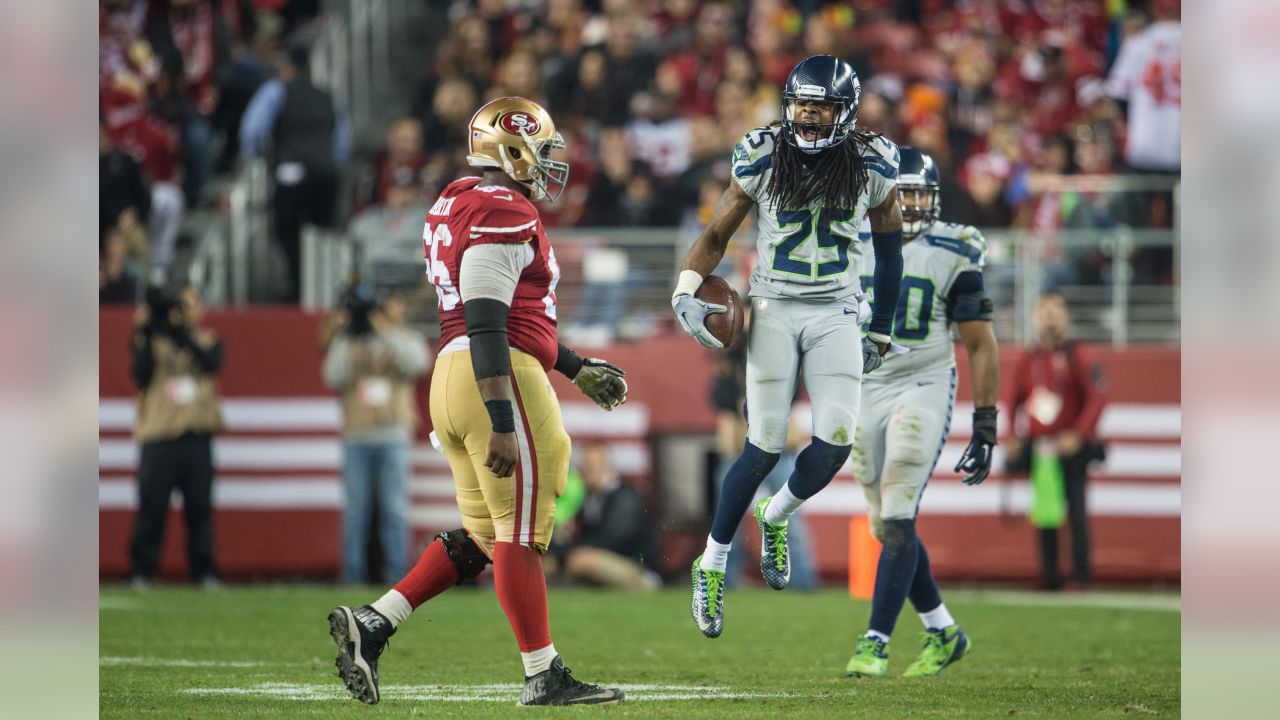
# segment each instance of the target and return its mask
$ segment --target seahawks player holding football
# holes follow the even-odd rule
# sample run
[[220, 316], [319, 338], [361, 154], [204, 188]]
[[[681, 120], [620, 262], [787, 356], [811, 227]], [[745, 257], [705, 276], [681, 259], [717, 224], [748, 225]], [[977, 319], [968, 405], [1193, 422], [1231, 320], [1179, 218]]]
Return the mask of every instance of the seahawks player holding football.
[[[783, 447], [798, 376], [801, 372], [812, 401], [813, 441], [798, 456], [794, 473], [775, 496], [758, 501], [753, 513], [762, 535], [761, 570], [767, 584], [779, 590], [790, 581], [786, 523], [803, 502], [826, 486], [849, 456], [858, 411], [863, 373], [877, 369], [890, 346], [894, 306], [887, 303], [872, 315], [860, 290], [858, 273], [863, 250], [856, 238], [861, 217], [870, 216], [876, 258], [875, 289], [882, 298], [898, 296], [902, 264], [902, 220], [897, 198], [898, 149], [890, 140], [854, 127], [861, 92], [857, 75], [845, 61], [824, 55], [807, 58], [792, 70], [783, 93], [783, 121], [750, 131], [735, 148], [732, 180], [718, 202], [711, 221], [686, 256], [671, 303], [682, 328], [705, 347], [723, 347], [705, 326], [705, 318], [726, 308], [696, 299], [693, 294], [722, 258], [730, 238], [753, 206], [758, 210], [758, 260], [751, 279], [752, 318], [748, 341], [747, 390], [748, 439], [743, 452], [727, 474], [705, 551], [693, 564], [693, 616], [703, 635], [713, 638], [722, 634], [724, 573], [731, 540], [759, 485], [777, 461]], [[859, 326], [870, 318], [870, 332], [862, 338]]]
[[[996, 440], [996, 400], [998, 389], [998, 348], [991, 324], [992, 303], [985, 293], [981, 271], [985, 263], [987, 243], [975, 228], [939, 221], [939, 177], [933, 159], [914, 148], [902, 146], [897, 184], [904, 226], [904, 267], [892, 338], [911, 348], [911, 353], [888, 363], [865, 382], [853, 452], [853, 468], [866, 496], [872, 532], [881, 542], [869, 629], [859, 640], [846, 670], [849, 676], [874, 677], [886, 675], [888, 662], [887, 644], [905, 600], [909, 598], [926, 627], [922, 652], [904, 674], [908, 677], [932, 677], [966, 654], [971, 644], [942, 602], [924, 546], [915, 531], [915, 519], [921, 497], [947, 437], [955, 396], [957, 373], [950, 327], [955, 325], [968, 354], [974, 400], [973, 437], [954, 470], [966, 474], [965, 484], [976, 485], [987, 477]], [[872, 304], [878, 308], [882, 297], [877, 287]]]

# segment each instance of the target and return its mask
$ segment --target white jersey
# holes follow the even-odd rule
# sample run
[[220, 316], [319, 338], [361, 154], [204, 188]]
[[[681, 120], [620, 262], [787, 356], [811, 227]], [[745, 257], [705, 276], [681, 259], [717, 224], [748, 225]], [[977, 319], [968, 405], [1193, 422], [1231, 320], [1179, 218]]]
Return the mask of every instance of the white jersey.
[[[859, 195], [854, 208], [825, 209], [818, 200], [801, 209], [781, 209], [767, 197], [766, 189], [772, 175], [773, 152], [782, 132], [780, 127], [768, 126], [751, 130], [736, 147], [733, 158], [734, 178], [744, 192], [756, 202], [758, 211], [757, 260], [751, 279], [750, 297], [789, 298], [824, 301], [844, 299], [859, 292], [859, 266], [867, 248], [857, 241], [859, 226], [868, 209], [878, 207], [896, 185], [899, 157], [898, 147], [886, 138], [876, 137], [869, 146], [861, 146], [869, 184]], [[851, 136], [846, 142], [860, 142]]]
[[[892, 336], [895, 341], [910, 348], [907, 354], [888, 356], [881, 367], [867, 375], [865, 381], [869, 383], [884, 383], [919, 374], [944, 372], [955, 366], [954, 344], [950, 330], [951, 321], [948, 296], [957, 277], [964, 272], [981, 270], [986, 263], [987, 242], [975, 227], [937, 221], [903, 246], [904, 266]], [[869, 249], [863, 253], [862, 285], [871, 289], [875, 266], [874, 255]], [[870, 229], [864, 225], [859, 244], [870, 246]]]
[[1180, 167], [1181, 125], [1181, 40], [1180, 23], [1172, 20], [1155, 23], [1125, 41], [1109, 76], [1107, 85], [1110, 95], [1129, 101], [1129, 124], [1124, 158], [1132, 166], [1143, 169], [1177, 171]]

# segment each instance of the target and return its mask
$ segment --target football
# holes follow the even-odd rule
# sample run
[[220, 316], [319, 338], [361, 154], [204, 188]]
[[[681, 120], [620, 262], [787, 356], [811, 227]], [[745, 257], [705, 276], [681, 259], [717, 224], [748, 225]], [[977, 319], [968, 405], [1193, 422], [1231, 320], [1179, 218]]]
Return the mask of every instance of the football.
[[728, 349], [734, 347], [741, 337], [744, 325], [744, 318], [741, 300], [735, 289], [724, 279], [715, 275], [708, 275], [695, 293], [696, 298], [708, 303], [723, 305], [727, 308], [726, 312], [708, 315], [705, 320], [705, 327]]

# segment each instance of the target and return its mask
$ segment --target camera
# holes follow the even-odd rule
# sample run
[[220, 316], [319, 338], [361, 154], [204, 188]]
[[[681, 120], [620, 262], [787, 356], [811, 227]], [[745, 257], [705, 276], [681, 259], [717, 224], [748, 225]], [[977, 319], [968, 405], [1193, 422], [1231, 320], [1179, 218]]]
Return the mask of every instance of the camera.
[[349, 318], [346, 329], [347, 334], [353, 336], [362, 336], [370, 334], [374, 331], [370, 315], [380, 307], [375, 297], [372, 287], [367, 284], [359, 284], [348, 287], [343, 295], [342, 304]]

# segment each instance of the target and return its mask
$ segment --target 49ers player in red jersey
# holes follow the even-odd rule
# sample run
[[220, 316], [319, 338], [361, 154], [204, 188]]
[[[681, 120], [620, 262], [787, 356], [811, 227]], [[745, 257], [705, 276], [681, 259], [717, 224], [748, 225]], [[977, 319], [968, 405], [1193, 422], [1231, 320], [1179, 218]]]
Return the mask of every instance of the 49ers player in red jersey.
[[569, 377], [582, 392], [607, 411], [626, 401], [627, 388], [622, 370], [602, 360], [581, 358], [557, 341], [555, 289], [561, 272], [533, 201], [554, 200], [564, 188], [569, 166], [550, 157], [552, 151], [565, 146], [546, 109], [525, 98], [505, 97], [484, 105], [471, 119], [468, 163], [483, 170], [483, 177], [461, 178], [446, 187], [427, 215], [424, 236], [427, 273], [438, 294], [442, 339], [431, 383], [430, 410], [435, 436], [450, 464], [464, 527], [439, 534], [423, 554], [414, 569], [381, 598], [360, 608], [341, 606], [329, 612], [330, 632], [338, 647], [338, 673], [354, 697], [370, 705], [379, 701], [377, 662], [388, 638], [414, 609], [462, 580], [475, 577], [492, 561], [496, 592], [517, 639], [525, 669], [521, 705], [566, 705], [615, 703], [623, 700], [623, 691], [579, 682], [566, 669], [551, 641], [541, 556], [551, 538], [555, 502], [566, 482], [571, 445], [546, 373], [553, 368]]

